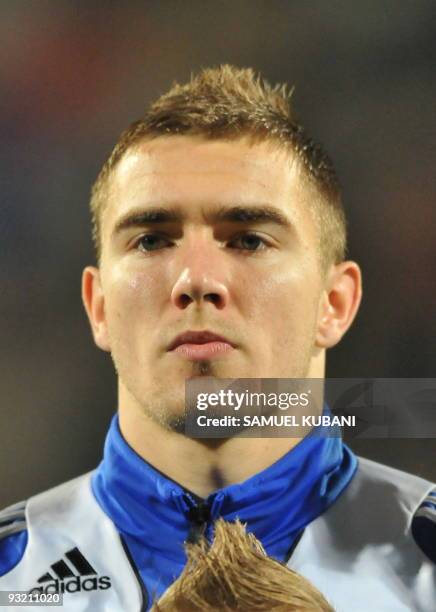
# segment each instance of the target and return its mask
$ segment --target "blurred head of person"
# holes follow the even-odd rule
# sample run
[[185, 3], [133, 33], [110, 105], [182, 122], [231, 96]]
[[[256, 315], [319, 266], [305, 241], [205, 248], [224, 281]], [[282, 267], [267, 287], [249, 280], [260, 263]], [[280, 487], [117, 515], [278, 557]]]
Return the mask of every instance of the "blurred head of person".
[[152, 607], [151, 612], [301, 612], [305, 611], [334, 612], [332, 607], [318, 590], [306, 579], [277, 561], [267, 556], [261, 544], [254, 535], [245, 531], [245, 527], [240, 522], [230, 523], [218, 518], [215, 524], [215, 535], [213, 543], [209, 546], [204, 537], [199, 543], [186, 545], [188, 560], [183, 572]]

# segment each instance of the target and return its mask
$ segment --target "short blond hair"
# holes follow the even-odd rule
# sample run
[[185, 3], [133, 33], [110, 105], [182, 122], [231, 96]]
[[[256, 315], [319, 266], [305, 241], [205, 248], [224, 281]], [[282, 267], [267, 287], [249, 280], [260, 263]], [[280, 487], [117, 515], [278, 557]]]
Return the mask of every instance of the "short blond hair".
[[162, 136], [179, 135], [191, 135], [213, 140], [217, 139], [232, 140], [249, 137], [253, 143], [267, 141], [275, 142], [294, 153], [303, 170], [303, 174], [314, 187], [318, 197], [314, 197], [313, 208], [318, 228], [321, 260], [324, 268], [333, 263], [338, 263], [344, 259], [346, 248], [346, 224], [338, 179], [330, 159], [320, 145], [314, 142], [296, 117], [291, 102], [291, 93], [283, 83], [272, 86], [250, 68], [241, 69], [226, 64], [215, 68], [203, 69], [187, 83], [182, 85], [176, 83], [152, 104], [143, 117], [130, 125], [120, 136], [111, 154], [104, 164], [92, 188], [90, 204], [93, 230], [93, 237], [98, 261], [101, 254], [101, 218], [109, 196], [110, 178], [115, 168], [126, 152], [141, 142]]
[[215, 536], [211, 547], [203, 537], [199, 543], [186, 545], [188, 561], [181, 575], [152, 607], [150, 612], [253, 612], [335, 612], [319, 591], [307, 580], [289, 568], [268, 556], [260, 543], [252, 533], [247, 534], [244, 526], [238, 521], [232, 524], [220, 519], [215, 522]]

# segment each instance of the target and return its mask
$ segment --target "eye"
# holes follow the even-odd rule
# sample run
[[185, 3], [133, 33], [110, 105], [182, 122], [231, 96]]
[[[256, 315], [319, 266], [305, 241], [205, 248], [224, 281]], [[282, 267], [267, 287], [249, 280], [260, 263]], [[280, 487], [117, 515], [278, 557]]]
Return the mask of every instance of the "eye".
[[172, 246], [173, 244], [169, 239], [162, 236], [158, 234], [145, 234], [136, 241], [135, 246], [139, 251], [147, 252], [162, 249], [166, 247]]
[[250, 251], [257, 251], [264, 250], [268, 246], [266, 242], [262, 237], [255, 233], [247, 233], [237, 237], [229, 242], [228, 245], [231, 249], [232, 248]]

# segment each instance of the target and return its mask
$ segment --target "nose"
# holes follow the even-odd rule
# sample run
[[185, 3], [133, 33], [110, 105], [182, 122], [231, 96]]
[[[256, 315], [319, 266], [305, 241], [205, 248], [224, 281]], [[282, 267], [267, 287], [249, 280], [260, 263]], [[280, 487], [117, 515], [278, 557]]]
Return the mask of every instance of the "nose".
[[214, 246], [198, 245], [194, 248], [190, 248], [180, 264], [180, 271], [173, 286], [171, 293], [171, 302], [178, 308], [183, 310], [193, 304], [198, 306], [210, 304], [219, 310], [224, 309], [229, 302], [229, 291], [224, 277], [223, 262], [219, 254], [214, 251]]

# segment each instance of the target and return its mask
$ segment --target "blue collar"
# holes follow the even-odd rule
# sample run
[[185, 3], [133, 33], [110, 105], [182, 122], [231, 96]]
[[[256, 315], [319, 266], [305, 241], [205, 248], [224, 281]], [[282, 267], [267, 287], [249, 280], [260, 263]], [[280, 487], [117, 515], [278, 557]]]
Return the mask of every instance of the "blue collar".
[[103, 460], [93, 475], [92, 486], [96, 499], [122, 535], [147, 589], [160, 595], [181, 571], [186, 560], [183, 544], [197, 527], [201, 527], [201, 512], [206, 512], [205, 535], [210, 539], [213, 533], [213, 521], [219, 517], [232, 521], [238, 517], [260, 539], [268, 554], [282, 561], [287, 558], [292, 545], [305, 526], [326, 510], [337, 498], [350, 482], [357, 467], [357, 459], [339, 437], [308, 436], [290, 451], [269, 467], [241, 483], [222, 488], [209, 495], [198, 512], [200, 499], [160, 472], [138, 455], [125, 441], [119, 429], [118, 416], [114, 415], [106, 440]]

